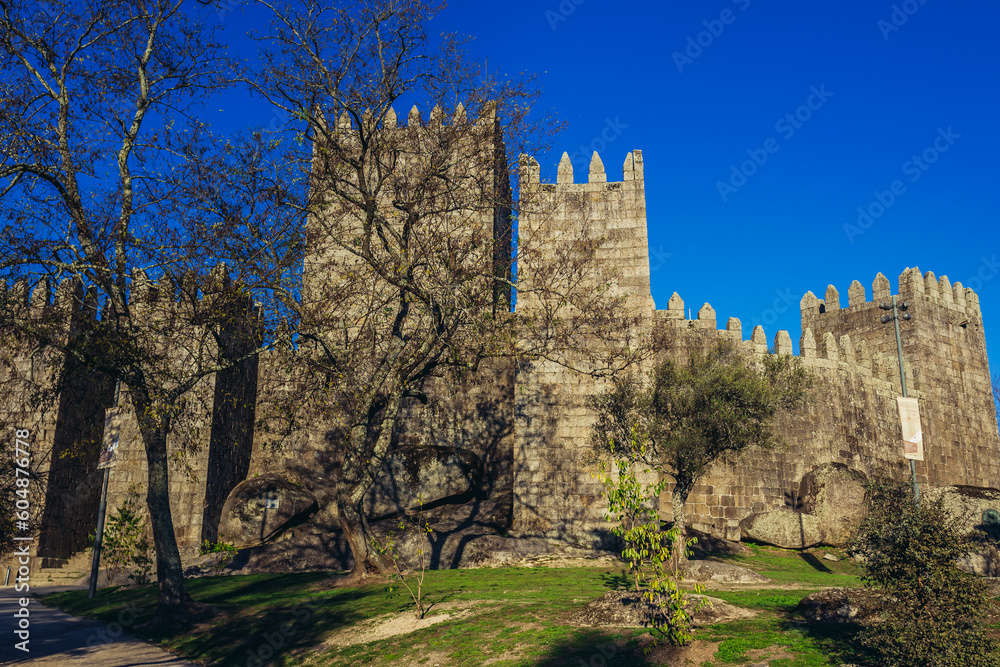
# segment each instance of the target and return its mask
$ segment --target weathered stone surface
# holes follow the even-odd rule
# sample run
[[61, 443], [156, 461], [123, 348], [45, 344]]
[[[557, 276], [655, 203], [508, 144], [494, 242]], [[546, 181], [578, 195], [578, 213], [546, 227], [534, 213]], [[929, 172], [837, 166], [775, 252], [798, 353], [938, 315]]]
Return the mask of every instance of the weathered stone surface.
[[687, 562], [684, 568], [684, 579], [698, 582], [706, 582], [744, 584], [757, 584], [770, 582], [769, 578], [747, 568], [728, 563], [705, 560], [692, 560]]
[[986, 577], [1000, 577], [1000, 550], [993, 544], [982, 543], [965, 556], [960, 558], [955, 562], [958, 568], [968, 573]]
[[280, 474], [272, 473], [245, 480], [234, 488], [224, 506], [219, 528], [219, 541], [230, 543], [241, 549], [265, 544], [278, 538], [294, 523], [302, 523], [313, 513], [318, 510], [316, 499], [303, 488], [283, 478]]
[[831, 588], [803, 597], [798, 606], [799, 610], [807, 620], [816, 623], [859, 623], [875, 617], [883, 604], [877, 594], [867, 589]]
[[[419, 550], [423, 550], [427, 569], [448, 569], [465, 567], [510, 565], [544, 555], [566, 555], [566, 547], [544, 540], [523, 540], [505, 537], [498, 534], [509, 522], [512, 498], [508, 490], [495, 493], [489, 499], [442, 505], [412, 517], [404, 531], [399, 530], [400, 517], [396, 516], [374, 522], [370, 527], [370, 537], [383, 542], [389, 530], [393, 532], [401, 569], [417, 569], [421, 567]], [[353, 556], [338, 526], [323, 524], [323, 514], [318, 514], [300, 526], [290, 527], [283, 533], [284, 539], [242, 550], [233, 565], [244, 573], [265, 572], [348, 569], [353, 566]], [[592, 552], [571, 553], [575, 558], [608, 556]], [[424, 523], [430, 524], [432, 532], [428, 534], [417, 529]]]
[[950, 515], [960, 520], [966, 531], [981, 531], [989, 533], [993, 539], [1000, 540], [1000, 523], [995, 523], [993, 514], [987, 514], [991, 511], [1000, 514], [1000, 489], [962, 485], [927, 489], [923, 494], [929, 499], [943, 498], [944, 507]]
[[825, 534], [818, 516], [787, 510], [776, 511], [754, 514], [740, 522], [740, 528], [743, 538], [784, 548], [801, 549], [819, 545], [824, 541]]
[[367, 504], [370, 516], [377, 517], [407, 509], [418, 507], [421, 502], [426, 505], [442, 499], [466, 494], [473, 495], [478, 490], [484, 474], [481, 460], [474, 452], [458, 448], [431, 447], [402, 447], [389, 458], [385, 473], [374, 486], [368, 497]]
[[748, 547], [737, 541], [732, 541], [717, 537], [693, 528], [688, 527], [686, 532], [688, 537], [696, 540], [691, 550], [696, 554], [727, 555], [738, 555], [746, 553], [750, 551]]
[[817, 517], [822, 528], [823, 536], [823, 543], [833, 546], [843, 546], [847, 541], [851, 532], [863, 517], [865, 509], [865, 475], [840, 463], [829, 463], [820, 466], [806, 474], [800, 483], [799, 494], [802, 510]]

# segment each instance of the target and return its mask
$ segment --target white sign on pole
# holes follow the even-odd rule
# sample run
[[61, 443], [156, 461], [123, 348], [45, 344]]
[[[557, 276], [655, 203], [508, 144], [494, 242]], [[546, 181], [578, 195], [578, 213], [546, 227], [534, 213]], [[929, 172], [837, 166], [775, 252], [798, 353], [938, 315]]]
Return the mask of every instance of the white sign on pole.
[[903, 454], [905, 459], [924, 461], [924, 451], [922, 439], [922, 433], [917, 398], [897, 397], [902, 428], [903, 442]]
[[102, 450], [99, 460], [98, 469], [110, 468], [114, 466], [119, 441], [120, 423], [120, 411], [118, 407], [114, 407], [106, 410], [106, 415]]

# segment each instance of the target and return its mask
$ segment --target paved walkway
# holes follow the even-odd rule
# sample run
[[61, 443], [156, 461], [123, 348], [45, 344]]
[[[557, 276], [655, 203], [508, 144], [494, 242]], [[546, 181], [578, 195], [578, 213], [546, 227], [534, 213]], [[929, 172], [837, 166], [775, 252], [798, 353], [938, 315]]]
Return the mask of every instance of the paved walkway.
[[[132, 622], [130, 613], [126, 609], [119, 617], [119, 623], [105, 623], [78, 618], [44, 605], [38, 599], [32, 599], [29, 604], [30, 631], [29, 654], [15, 648], [14, 644], [21, 640], [14, 634], [18, 620], [13, 615], [20, 607], [13, 586], [0, 587], [0, 664], [63, 665], [75, 663], [95, 667], [132, 667], [151, 666], [176, 667], [195, 667], [194, 663], [181, 660], [166, 652], [125, 633]], [[65, 586], [31, 590], [38, 594], [83, 587], [70, 587]]]

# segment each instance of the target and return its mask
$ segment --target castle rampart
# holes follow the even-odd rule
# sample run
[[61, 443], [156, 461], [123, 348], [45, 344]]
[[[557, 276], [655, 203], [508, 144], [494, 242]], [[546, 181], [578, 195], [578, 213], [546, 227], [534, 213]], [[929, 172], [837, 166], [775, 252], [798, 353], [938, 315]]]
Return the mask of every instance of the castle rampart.
[[[372, 517], [411, 507], [417, 497], [444, 504], [505, 498], [512, 535], [549, 537], [593, 547], [609, 538], [596, 457], [589, 441], [594, 416], [587, 402], [609, 384], [546, 359], [522, 357], [485, 362], [477, 372], [433, 378], [426, 384], [427, 404], [408, 402], [395, 436], [398, 452], [386, 465], [390, 473], [365, 499]], [[802, 297], [798, 359], [816, 381], [810, 400], [778, 420], [785, 446], [717, 463], [695, 486], [688, 500], [687, 513], [693, 527], [737, 540], [748, 517], [777, 510], [801, 511], [807, 476], [821, 466], [835, 464], [864, 477], [904, 467], [896, 398], [901, 390], [893, 329], [881, 322], [879, 304], [892, 298], [891, 282], [879, 273], [869, 289], [855, 280], [843, 295], [832, 285], [819, 298], [809, 291]], [[745, 331], [739, 319], [718, 314], [708, 302], [689, 310], [677, 292], [657, 311], [651, 295], [642, 152], [627, 153], [620, 181], [609, 181], [602, 159], [595, 152], [585, 182], [576, 182], [568, 155], [562, 157], [555, 183], [541, 183], [538, 161], [524, 155], [521, 159], [517, 317], [526, 318], [550, 306], [534, 288], [544, 282], [551, 264], [577, 266], [566, 292], [620, 300], [624, 314], [636, 317], [633, 334], [658, 342], [658, 356], [632, 371], [644, 375], [656, 360], [729, 340], [751, 354], [795, 354], [790, 332]], [[240, 493], [256, 493], [272, 482], [276, 493], [319, 494], [331, 466], [332, 424], [319, 420], [288, 435], [255, 425], [277, 414], [274, 407], [297, 397], [292, 357], [309, 351], [273, 350], [201, 381], [193, 393], [190, 420], [167, 442], [171, 456], [171, 503], [178, 540], [187, 556], [205, 539], [216, 540], [225, 510]], [[921, 484], [1000, 487], [1000, 441], [992, 399], [979, 298], [972, 289], [914, 268], [903, 271], [896, 292], [913, 319], [900, 322], [907, 388], [919, 401], [927, 460], [916, 465]], [[9, 397], [3, 407], [7, 424], [29, 424], [53, 453], [78, 447], [89, 423], [99, 430], [113, 387], [70, 367], [80, 393], [64, 392], [56, 408], [29, 414]], [[85, 542], [96, 507], [94, 461], [54, 473], [45, 505], [47, 525], [68, 525], [42, 540], [53, 556], [66, 557]], [[510, 186], [498, 166], [505, 161], [496, 117], [488, 112], [476, 122], [486, 144], [465, 147], [479, 157], [462, 167], [493, 203]], [[472, 225], [459, 232], [460, 215], [441, 222], [458, 233], [481, 233], [494, 244], [477, 261], [492, 262], [496, 278], [509, 276], [510, 211], [495, 206], [474, 211]], [[145, 454], [133, 418], [125, 411], [117, 464], [110, 477], [109, 508], [113, 511], [133, 483], [146, 484]], [[70, 284], [58, 286], [54, 304], [48, 283], [31, 287], [21, 280], [5, 294], [15, 307], [58, 310], [70, 302], [68, 319], [97, 316], [95, 305]], [[305, 263], [305, 298], [319, 300], [353, 260], [323, 238]], [[402, 128], [391, 109], [383, 122], [416, 162], [447, 127], [440, 109], [433, 110], [426, 125], [415, 108]], [[41, 367], [29, 341], [20, 341], [4, 366], [4, 380], [52, 382], [52, 368], [69, 368], [65, 360], [46, 356]], [[135, 278], [133, 288], [150, 308], [173, 309], [178, 285]], [[310, 221], [310, 234], [354, 233], [358, 222], [335, 208]], [[70, 479], [93, 479], [71, 512], [52, 504]], [[251, 330], [235, 336], [223, 354], [238, 355], [252, 343]], [[338, 296], [346, 314], [354, 313], [350, 294]], [[353, 121], [343, 116], [336, 122], [346, 133]], [[468, 123], [459, 107], [451, 123]], [[669, 503], [661, 502], [661, 516], [670, 518]], [[177, 357], [177, 367], [190, 366], [194, 360]]]

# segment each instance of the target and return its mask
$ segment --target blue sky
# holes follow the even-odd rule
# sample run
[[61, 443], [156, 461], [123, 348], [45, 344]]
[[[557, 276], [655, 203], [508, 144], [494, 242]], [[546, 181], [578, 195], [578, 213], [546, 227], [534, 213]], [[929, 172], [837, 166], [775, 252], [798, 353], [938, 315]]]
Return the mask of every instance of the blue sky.
[[[997, 88], [1000, 53], [995, 42], [1000, 9], [995, 3], [931, 0], [806, 3], [785, 1], [719, 0], [671, 3], [570, 0], [483, 2], [456, 0], [433, 21], [432, 29], [475, 35], [474, 55], [489, 58], [491, 72], [542, 72], [543, 102], [570, 123], [552, 154], [536, 156], [551, 181], [563, 149], [575, 155], [576, 174], [585, 174], [592, 147], [599, 147], [611, 181], [628, 150], [641, 149], [644, 154], [653, 297], [661, 309], [675, 290], [695, 313], [705, 301], [712, 304], [722, 322], [731, 315], [742, 319], [746, 336], [753, 323], [763, 323], [770, 341], [778, 329], [789, 329], [797, 347], [800, 330], [798, 302], [807, 289], [822, 297], [830, 282], [840, 290], [843, 304], [851, 281], [858, 278], [870, 293], [875, 273], [882, 271], [896, 288], [899, 273], [909, 265], [979, 287], [989, 350], [1000, 355], [1000, 252], [995, 181], [1000, 153]], [[241, 33], [252, 18], [236, 8], [225, 21]], [[267, 109], [241, 111], [253, 123], [268, 124]], [[879, 215], [864, 229], [857, 225], [859, 206]], [[733, 167], [750, 176], [733, 176]]]

